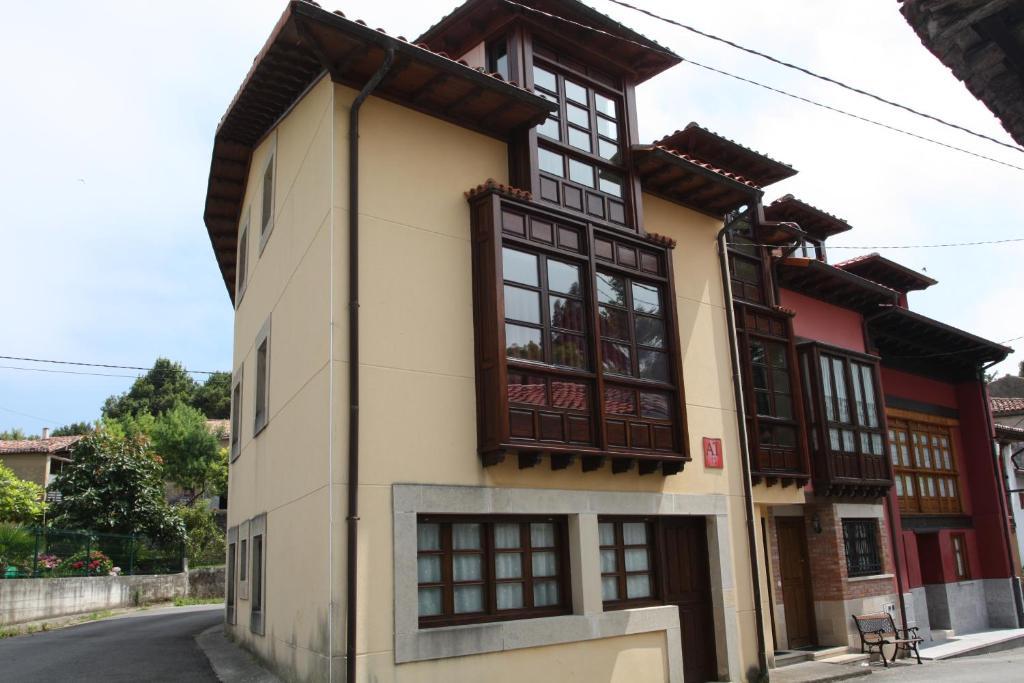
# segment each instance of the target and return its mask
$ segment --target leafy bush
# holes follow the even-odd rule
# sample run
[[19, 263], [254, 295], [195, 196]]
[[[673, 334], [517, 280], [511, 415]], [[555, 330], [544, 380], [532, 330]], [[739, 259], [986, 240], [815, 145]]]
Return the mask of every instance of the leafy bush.
[[61, 573], [74, 575], [81, 574], [96, 576], [108, 575], [113, 567], [113, 563], [110, 558], [99, 550], [93, 550], [89, 552], [80, 551], [63, 560], [58, 568]]
[[4, 571], [9, 567], [24, 567], [31, 564], [35, 546], [35, 537], [30, 531], [8, 522], [0, 522], [0, 572]]
[[0, 521], [30, 523], [42, 515], [44, 508], [43, 498], [44, 489], [33, 482], [25, 481], [17, 477], [12, 470], [0, 462]]
[[185, 552], [191, 566], [198, 566], [219, 565], [224, 563], [225, 555], [225, 536], [217, 524], [214, 511], [203, 507], [180, 506], [175, 509], [181, 517], [186, 530]]

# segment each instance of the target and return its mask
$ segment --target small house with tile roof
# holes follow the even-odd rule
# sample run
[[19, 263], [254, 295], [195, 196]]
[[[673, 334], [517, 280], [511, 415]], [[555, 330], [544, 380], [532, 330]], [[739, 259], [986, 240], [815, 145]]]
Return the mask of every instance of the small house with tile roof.
[[61, 436], [51, 437], [44, 434], [44, 438], [17, 440], [0, 440], [0, 462], [9, 468], [21, 479], [46, 487], [51, 484], [66, 462], [70, 462], [72, 450], [82, 436]]

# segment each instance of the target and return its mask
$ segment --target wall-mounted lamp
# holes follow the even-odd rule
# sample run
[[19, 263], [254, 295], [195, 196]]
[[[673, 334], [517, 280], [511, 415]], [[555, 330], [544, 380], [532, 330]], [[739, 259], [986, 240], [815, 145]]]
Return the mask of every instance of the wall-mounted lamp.
[[822, 530], [821, 521], [818, 513], [814, 513], [812, 517], [812, 525], [813, 531], [817, 534], [821, 534]]

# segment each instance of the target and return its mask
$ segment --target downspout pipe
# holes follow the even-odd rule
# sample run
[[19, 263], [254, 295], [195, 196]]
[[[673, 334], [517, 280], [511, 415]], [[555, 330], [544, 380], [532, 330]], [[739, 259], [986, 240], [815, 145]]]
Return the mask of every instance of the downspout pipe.
[[1014, 570], [1013, 549], [1008, 523], [1010, 516], [1007, 506], [1006, 491], [1010, 488], [1006, 473], [1000, 463], [999, 448], [994, 436], [994, 418], [991, 411], [991, 405], [985, 383], [985, 371], [1000, 361], [993, 361], [983, 366], [979, 366], [977, 373], [977, 379], [985, 416], [987, 433], [986, 437], [989, 443], [994, 465], [999, 483], [999, 492], [997, 496], [1001, 518], [999, 524], [1007, 552], [1008, 572], [1013, 588], [1015, 607], [1019, 627], [1024, 624], [1024, 598], [1022, 591], [1021, 583]]
[[380, 67], [364, 86], [351, 104], [348, 135], [349, 173], [348, 201], [349, 219], [348, 264], [349, 311], [348, 326], [349, 338], [348, 371], [349, 428], [348, 433], [347, 528], [346, 617], [346, 683], [353, 683], [356, 678], [358, 531], [359, 513], [358, 498], [359, 476], [359, 381], [360, 377], [359, 330], [359, 115], [362, 104], [379, 85], [391, 68], [394, 60], [394, 48], [389, 46], [385, 51], [385, 57]]
[[724, 226], [718, 233], [717, 238], [727, 321], [731, 363], [733, 372], [733, 387], [737, 412], [737, 422], [740, 446], [750, 568], [752, 572], [760, 680], [768, 680], [768, 659], [764, 632], [765, 628], [760, 580], [761, 574], [761, 564], [758, 558], [756, 541], [757, 535], [755, 525], [756, 518], [754, 505], [750, 464], [750, 454], [738, 343], [728, 258], [727, 239], [735, 228], [735, 221]]
[[886, 493], [885, 498], [886, 512], [889, 523], [889, 529], [895, 569], [902, 626], [904, 631], [909, 629], [905, 596], [905, 589], [903, 581], [903, 571], [901, 567], [901, 560], [900, 545], [903, 540], [902, 528], [896, 528], [896, 520], [890, 491]]

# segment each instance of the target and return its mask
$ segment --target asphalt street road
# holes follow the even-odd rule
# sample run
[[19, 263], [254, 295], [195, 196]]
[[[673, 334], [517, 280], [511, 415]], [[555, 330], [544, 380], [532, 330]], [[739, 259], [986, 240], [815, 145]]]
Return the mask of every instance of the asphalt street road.
[[894, 683], [943, 681], [971, 683], [1002, 683], [1024, 680], [1024, 647], [990, 654], [957, 658], [917, 665], [909, 660], [900, 660], [899, 664], [886, 670], [875, 666], [871, 667], [875, 675], [867, 677], [867, 681], [881, 683], [890, 680]]
[[0, 640], [0, 680], [4, 683], [52, 683], [56, 681], [73, 681], [77, 683], [164, 682], [218, 683], [206, 657], [193, 638], [199, 633], [221, 622], [224, 614], [223, 605], [205, 605], [194, 607], [171, 608], [140, 612], [62, 629]]

